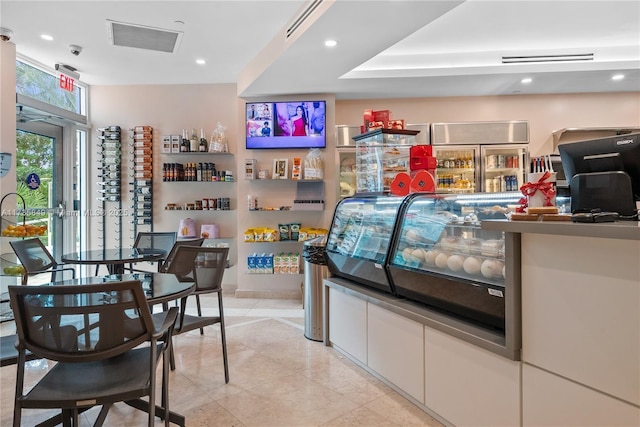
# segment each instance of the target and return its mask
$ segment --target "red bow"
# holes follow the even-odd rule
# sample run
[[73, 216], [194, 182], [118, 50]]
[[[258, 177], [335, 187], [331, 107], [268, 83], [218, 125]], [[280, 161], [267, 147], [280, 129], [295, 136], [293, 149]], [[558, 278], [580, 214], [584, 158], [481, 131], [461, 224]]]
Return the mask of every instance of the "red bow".
[[552, 206], [551, 200], [556, 194], [553, 183], [545, 181], [552, 175], [547, 170], [540, 178], [537, 182], [528, 182], [522, 185], [520, 189], [524, 197], [519, 200], [520, 207], [515, 210], [518, 212], [523, 212], [527, 206], [528, 198], [536, 193], [536, 191], [540, 191], [543, 195], [545, 200], [544, 206]]

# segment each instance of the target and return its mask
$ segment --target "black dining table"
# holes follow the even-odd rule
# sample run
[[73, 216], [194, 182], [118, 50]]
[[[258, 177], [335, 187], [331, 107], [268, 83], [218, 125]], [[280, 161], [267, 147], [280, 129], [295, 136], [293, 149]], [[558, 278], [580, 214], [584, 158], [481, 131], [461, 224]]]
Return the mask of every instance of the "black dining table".
[[144, 249], [144, 250], [133, 248], [116, 248], [114, 249], [100, 249], [76, 252], [62, 255], [60, 260], [65, 264], [96, 265], [103, 265], [107, 266], [109, 274], [123, 274], [125, 270], [124, 265], [132, 263], [146, 261], [162, 261], [168, 253], [164, 250], [158, 249]]

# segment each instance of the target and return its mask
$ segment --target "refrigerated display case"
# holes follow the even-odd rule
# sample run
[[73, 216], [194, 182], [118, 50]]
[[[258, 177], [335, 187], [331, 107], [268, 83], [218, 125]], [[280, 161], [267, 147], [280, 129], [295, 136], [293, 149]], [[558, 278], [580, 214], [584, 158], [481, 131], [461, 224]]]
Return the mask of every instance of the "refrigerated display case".
[[403, 197], [375, 195], [355, 196], [341, 200], [336, 206], [326, 245], [326, 250], [328, 269], [332, 274], [352, 280], [357, 283], [387, 292], [393, 293], [393, 289], [384, 266], [387, 260], [387, 252]]
[[501, 192], [518, 191], [521, 185], [525, 182], [528, 157], [529, 130], [527, 121], [502, 121], [492, 122], [433, 123], [431, 129], [433, 152], [438, 160], [438, 167], [436, 171], [438, 191], [448, 193]]
[[356, 193], [381, 193], [389, 190], [391, 184], [398, 173], [403, 172], [410, 173], [410, 147], [416, 144], [416, 135], [420, 132], [415, 130], [402, 130], [378, 129], [354, 137], [356, 144]]
[[[519, 244], [501, 232], [481, 229], [482, 220], [507, 219], [520, 205], [521, 192], [464, 194], [416, 193], [404, 197], [380, 195], [359, 195], [341, 200], [336, 207], [326, 246], [328, 268], [332, 275], [348, 279], [357, 284], [376, 289], [426, 305], [430, 308], [478, 327], [504, 334], [507, 323], [513, 325], [518, 312], [519, 266]], [[556, 203], [561, 212], [566, 212], [570, 204], [570, 197], [557, 196]]]
[[514, 257], [518, 256], [516, 247], [511, 247], [507, 257], [505, 238], [502, 232], [481, 230], [480, 221], [486, 219], [505, 219], [518, 205], [520, 195], [516, 193], [479, 194], [415, 194], [408, 196], [400, 211], [397, 227], [391, 247], [388, 266], [390, 277], [397, 295], [421, 302], [485, 326], [501, 330], [505, 328], [505, 298], [513, 286], [508, 279], [514, 277]]

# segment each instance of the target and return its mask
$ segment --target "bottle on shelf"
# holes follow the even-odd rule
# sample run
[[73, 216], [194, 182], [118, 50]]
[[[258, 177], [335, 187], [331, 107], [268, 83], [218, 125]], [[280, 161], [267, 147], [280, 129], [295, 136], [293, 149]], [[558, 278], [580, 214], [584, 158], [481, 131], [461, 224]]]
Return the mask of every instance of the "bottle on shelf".
[[133, 193], [146, 194], [150, 194], [151, 192], [151, 191], [150, 187], [141, 187], [137, 188], [129, 190], [129, 192]]
[[204, 129], [201, 129], [200, 136], [199, 147], [198, 151], [201, 152], [207, 152], [207, 141], [205, 137]]
[[196, 129], [192, 127], [192, 132], [190, 142], [189, 151], [192, 152], [196, 152], [198, 151], [199, 141], [196, 133]]
[[182, 135], [182, 139], [180, 147], [180, 152], [189, 152], [189, 148], [190, 148], [189, 142], [187, 138], [187, 133], [186, 129], [183, 129]]
[[101, 189], [96, 190], [100, 193], [107, 194], [105, 193], [117, 194], [121, 191], [120, 190], [119, 188], [105, 188]]
[[152, 219], [150, 218], [136, 218], [132, 223], [139, 225], [148, 225], [152, 224]]
[[203, 181], [203, 173], [202, 175], [203, 169], [203, 165], [202, 163], [198, 163], [197, 171], [196, 176], [196, 181]]

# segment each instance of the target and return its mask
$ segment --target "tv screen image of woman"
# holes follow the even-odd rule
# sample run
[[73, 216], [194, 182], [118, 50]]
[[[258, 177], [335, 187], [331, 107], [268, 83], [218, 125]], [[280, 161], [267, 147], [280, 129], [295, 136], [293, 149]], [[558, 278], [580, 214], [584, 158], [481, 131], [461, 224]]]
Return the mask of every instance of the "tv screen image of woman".
[[326, 137], [325, 133], [326, 125], [326, 101], [291, 101], [289, 102], [257, 103], [247, 103], [247, 117], [253, 115], [252, 111], [256, 110], [256, 119], [247, 119], [246, 149], [308, 148], [326, 148]]

